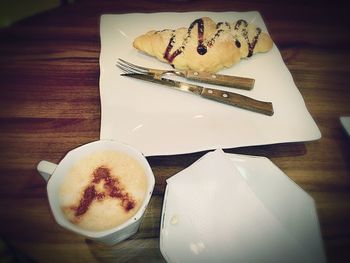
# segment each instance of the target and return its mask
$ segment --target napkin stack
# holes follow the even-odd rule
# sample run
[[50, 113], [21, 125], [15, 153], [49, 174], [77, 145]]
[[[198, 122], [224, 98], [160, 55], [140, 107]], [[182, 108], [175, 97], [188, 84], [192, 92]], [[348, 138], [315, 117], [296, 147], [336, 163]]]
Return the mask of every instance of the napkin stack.
[[223, 151], [219, 149], [207, 154], [189, 167], [167, 180], [166, 197], [171, 196], [163, 208], [163, 212], [161, 236], [161, 249], [164, 256], [169, 262], [299, 262], [322, 262], [324, 258], [309, 251], [303, 240], [298, 240], [298, 236], [293, 235], [273, 211], [259, 198], [235, 165]]

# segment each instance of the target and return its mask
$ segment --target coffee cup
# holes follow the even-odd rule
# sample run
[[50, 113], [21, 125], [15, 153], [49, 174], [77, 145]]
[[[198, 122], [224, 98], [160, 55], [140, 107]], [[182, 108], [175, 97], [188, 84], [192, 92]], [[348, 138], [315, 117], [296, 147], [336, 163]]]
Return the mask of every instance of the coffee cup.
[[130, 146], [119, 142], [108, 140], [100, 140], [83, 145], [68, 152], [60, 162], [56, 164], [43, 160], [38, 163], [37, 170], [47, 182], [47, 194], [52, 213], [57, 223], [65, 228], [89, 239], [109, 245], [113, 245], [130, 237], [138, 231], [142, 218], [150, 200], [154, 188], [155, 180], [151, 167], [142, 153]]

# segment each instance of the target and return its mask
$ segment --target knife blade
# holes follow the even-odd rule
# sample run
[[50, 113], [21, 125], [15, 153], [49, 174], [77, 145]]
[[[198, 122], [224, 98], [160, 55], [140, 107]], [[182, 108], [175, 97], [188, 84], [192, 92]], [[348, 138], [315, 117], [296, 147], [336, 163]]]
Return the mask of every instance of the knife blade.
[[273, 106], [271, 102], [267, 102], [258, 100], [239, 94], [215, 89], [207, 88], [197, 85], [187, 83], [164, 78], [155, 78], [150, 75], [141, 74], [137, 73], [125, 73], [120, 76], [124, 76], [142, 80], [151, 82], [167, 86], [182, 91], [188, 92], [199, 96], [208, 99], [240, 108], [262, 114], [270, 116], [274, 114]]

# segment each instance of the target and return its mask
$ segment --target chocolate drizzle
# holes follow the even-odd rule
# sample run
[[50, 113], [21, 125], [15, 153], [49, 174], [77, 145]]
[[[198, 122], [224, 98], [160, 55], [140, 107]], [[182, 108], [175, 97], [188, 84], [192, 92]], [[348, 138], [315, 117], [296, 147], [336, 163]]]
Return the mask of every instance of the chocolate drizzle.
[[231, 30], [231, 26], [230, 23], [226, 22], [219, 22], [218, 24], [217, 22], [216, 29], [219, 29], [223, 27], [224, 26], [226, 26], [228, 30]]
[[190, 29], [191, 31], [196, 23], [197, 25], [198, 23], [197, 29], [198, 27], [198, 43], [197, 50], [198, 54], [203, 55], [207, 52], [207, 49], [205, 45], [203, 44], [204, 40], [204, 23], [203, 19], [197, 19], [191, 24]]
[[238, 30], [241, 26], [243, 23], [243, 27], [246, 28], [247, 28], [248, 24], [247, 21], [246, 21], [242, 19], [241, 19], [237, 21], [236, 22], [234, 28], [236, 30]]
[[241, 44], [239, 40], [237, 39], [236, 38], [235, 43], [236, 47], [239, 48], [241, 47]]
[[[248, 22], [242, 19], [241, 19], [237, 21], [236, 22], [234, 28], [236, 30], [240, 30], [240, 31], [246, 42], [248, 46], [248, 52], [247, 57], [251, 57], [253, 55], [255, 47], [258, 41], [260, 35], [262, 31], [258, 26], [256, 29], [256, 33], [251, 42], [249, 39], [248, 30]], [[241, 47], [241, 44], [236, 38], [235, 43], [238, 48]]]
[[254, 49], [257, 43], [259, 37], [261, 33], [261, 29], [259, 28], [257, 28], [256, 31], [257, 32], [252, 41], [252, 42], [247, 41], [248, 43], [249, 50], [248, 53], [247, 57], [251, 57], [253, 54]]
[[224, 31], [223, 29], [220, 29], [215, 33], [214, 37], [212, 37], [208, 42], [207, 40], [207, 45], [210, 47], [212, 47], [215, 41]]
[[207, 51], [207, 47], [203, 44], [204, 40], [204, 22], [201, 18], [194, 21], [193, 21], [188, 29], [186, 36], [181, 46], [176, 50], [172, 53], [170, 53], [174, 45], [175, 41], [175, 32], [174, 30], [168, 44], [163, 57], [170, 63], [172, 63], [175, 58], [183, 52], [194, 27], [197, 25], [198, 31], [198, 42], [197, 51], [200, 55], [204, 55]]
[[177, 49], [176, 51], [171, 54], [170, 53], [174, 45], [175, 41], [175, 32], [173, 29], [172, 34], [172, 35], [170, 39], [165, 52], [164, 57], [166, 59], [171, 63], [175, 58], [178, 55], [182, 52], [181, 48]]
[[[172, 30], [171, 36], [163, 56], [171, 65], [175, 58], [179, 55], [184, 51], [192, 32], [193, 28], [197, 25], [198, 34], [197, 35], [198, 42], [197, 49], [197, 53], [200, 55], [205, 55], [208, 49], [214, 45], [215, 41], [222, 33], [227, 31], [231, 31], [232, 28], [229, 22], [219, 22], [216, 26], [216, 32], [212, 38], [208, 40], [204, 41], [204, 22], [202, 18], [199, 18], [192, 22], [189, 27], [187, 31], [186, 35], [180, 47], [172, 52], [173, 47], [174, 49], [175, 41], [176, 31]], [[236, 33], [233, 40], [237, 48], [241, 48], [241, 42], [238, 40], [237, 35], [242, 35], [246, 42], [248, 46], [248, 53], [247, 57], [251, 57], [253, 55], [255, 47], [258, 41], [261, 32], [261, 28], [256, 28], [256, 34], [250, 42], [248, 31], [248, 22], [240, 18], [234, 25], [233, 29], [240, 32], [240, 34]], [[162, 32], [161, 30], [156, 32]]]

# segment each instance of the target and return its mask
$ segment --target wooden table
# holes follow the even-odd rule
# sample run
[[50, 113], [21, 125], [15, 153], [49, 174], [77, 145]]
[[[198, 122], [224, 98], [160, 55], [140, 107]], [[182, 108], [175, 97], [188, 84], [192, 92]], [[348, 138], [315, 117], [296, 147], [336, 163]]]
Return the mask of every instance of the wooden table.
[[22, 262], [151, 262], [164, 261], [159, 251], [159, 236], [160, 216], [166, 179], [190, 165], [206, 152], [199, 153], [148, 158], [156, 177], [155, 190], [139, 232], [132, 238], [113, 247], [103, 247], [67, 231], [56, 224], [50, 212], [47, 199], [45, 183], [36, 171], [36, 164], [43, 159], [58, 162], [67, 151], [82, 144], [99, 139], [100, 119], [99, 74], [99, 55], [100, 51], [99, 20], [101, 13], [114, 13], [174, 11], [242, 11], [257, 10], [261, 12], [271, 35], [281, 52], [284, 60], [292, 74], [310, 112], [321, 131], [323, 137], [317, 141], [228, 149], [227, 152], [267, 156], [294, 181], [315, 199], [326, 251], [329, 262], [350, 262], [350, 140], [340, 125], [339, 116], [350, 115], [350, 41], [346, 8], [333, 2], [326, 5], [317, 1], [253, 1], [194, 1], [102, 1], [91, 1], [78, 1], [28, 19], [0, 31], [0, 214], [1, 256], [6, 257], [14, 256]]

